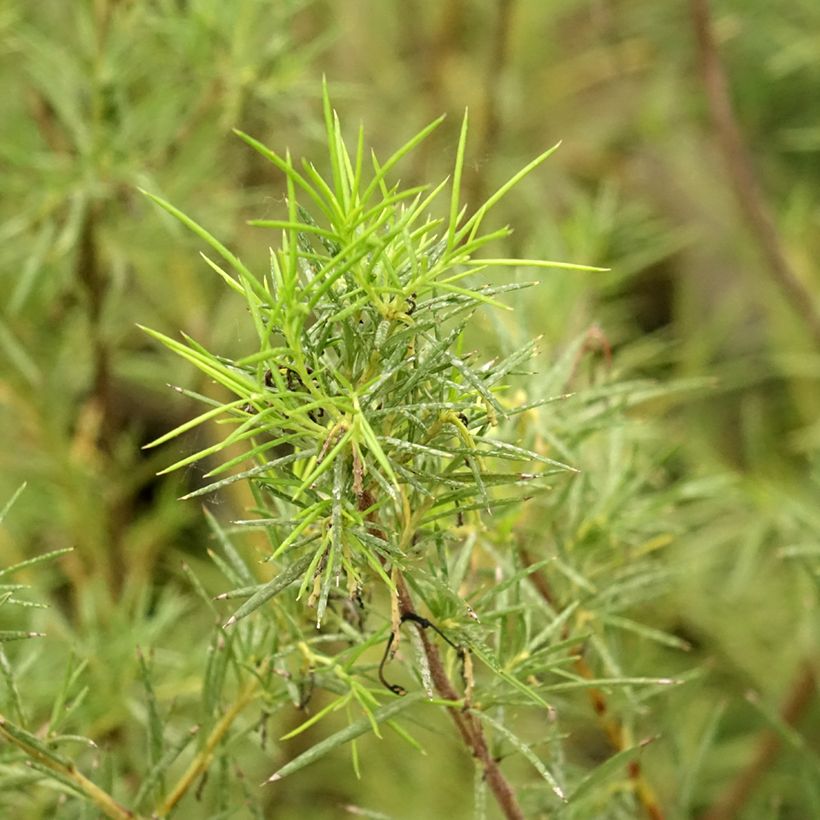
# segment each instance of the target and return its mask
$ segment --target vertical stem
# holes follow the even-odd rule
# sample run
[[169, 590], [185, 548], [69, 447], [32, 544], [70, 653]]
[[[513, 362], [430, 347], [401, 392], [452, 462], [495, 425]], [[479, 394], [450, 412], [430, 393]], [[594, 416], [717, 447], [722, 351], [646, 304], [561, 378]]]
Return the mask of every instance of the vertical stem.
[[[467, 710], [448, 706], [448, 712], [465, 744], [483, 768], [485, 777], [502, 813], [507, 820], [526, 820], [512, 787], [501, 771], [488, 746], [482, 725], [475, 715]], [[437, 648], [429, 639], [425, 630], [417, 624], [423, 648], [436, 691], [444, 700], [459, 701], [460, 696], [447, 675]], [[400, 614], [416, 612], [408, 587], [401, 573], [394, 572]], [[359, 499], [359, 509], [363, 511], [372, 507], [375, 502], [373, 495], [367, 489]], [[372, 513], [369, 519], [375, 533], [386, 540], [386, 535]]]
[[[421, 69], [419, 94], [424, 97], [431, 113], [431, 119], [449, 108], [445, 80], [451, 67], [465, 46], [465, 32], [469, 15], [468, 4], [463, 0], [450, 0], [439, 5], [440, 13], [434, 30], [427, 37], [423, 36], [424, 10], [417, 7], [422, 4], [407, 2], [403, 4], [406, 29], [417, 32], [417, 64]], [[424, 175], [420, 172], [429, 161], [432, 142], [426, 139], [415, 152], [414, 176]]]
[[[491, 51], [485, 69], [481, 106], [483, 118], [476, 154], [480, 158], [495, 155], [501, 128], [501, 85], [508, 60], [510, 33], [515, 0], [497, 0], [496, 20], [492, 32]], [[476, 207], [483, 201], [486, 195], [487, 174], [485, 169], [473, 169], [469, 179], [465, 181], [466, 198], [474, 203]]]
[[[514, 790], [498, 766], [489, 749], [482, 725], [476, 716], [469, 711], [448, 707], [448, 711], [464, 741], [484, 770], [484, 776], [506, 820], [524, 820], [525, 816], [517, 800]], [[460, 696], [447, 675], [437, 648], [429, 639], [425, 630], [417, 625], [435, 688], [440, 696], [448, 700], [459, 700]], [[401, 575], [397, 573], [397, 588], [400, 607], [403, 613], [415, 611], [406, 583]]]
[[774, 220], [763, 197], [732, 103], [727, 76], [719, 54], [710, 15], [708, 0], [690, 0], [691, 15], [699, 52], [700, 69], [711, 117], [734, 195], [752, 236], [765, 260], [771, 277], [795, 312], [803, 319], [816, 346], [820, 348], [820, 314], [812, 293], [791, 268], [779, 238]]

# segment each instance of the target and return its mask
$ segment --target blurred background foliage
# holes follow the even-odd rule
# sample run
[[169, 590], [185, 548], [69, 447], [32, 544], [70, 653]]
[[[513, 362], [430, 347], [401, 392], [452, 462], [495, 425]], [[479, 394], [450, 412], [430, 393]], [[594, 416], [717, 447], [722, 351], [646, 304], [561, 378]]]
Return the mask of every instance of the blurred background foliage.
[[[605, 541], [638, 545], [651, 535], [631, 521], [652, 518], [659, 566], [654, 588], [630, 600], [632, 619], [675, 635], [688, 652], [606, 633], [622, 673], [688, 676], [687, 685], [628, 706], [637, 738], [659, 736], [645, 751], [642, 765], [667, 816], [820, 817], [820, 704], [817, 700], [820, 349], [806, 316], [820, 309], [820, 9], [814, 0], [778, 4], [716, 0], [710, 18], [740, 130], [779, 244], [809, 303], [799, 310], [773, 278], [761, 232], [751, 228], [712, 120], [691, 4], [620, 0], [348, 0], [234, 0], [39, 0], [35, 3], [4, 0], [0, 10], [0, 500], [29, 484], [0, 533], [3, 565], [52, 549], [76, 547], [51, 570], [53, 606], [32, 619], [50, 638], [17, 650], [31, 712], [37, 714], [72, 651], [88, 661], [91, 691], [74, 718], [103, 748], [140, 749], [140, 689], [134, 645], [157, 647], [179, 690], [161, 694], [168, 702], [196, 684], [189, 648], [211, 632], [211, 615], [192, 593], [181, 559], [216, 585], [201, 507], [175, 498], [198, 483], [198, 473], [155, 477], [179, 452], [207, 445], [193, 437], [168, 449], [141, 451], [140, 446], [193, 414], [189, 402], [165, 383], [208, 391], [187, 368], [149, 343], [135, 322], [172, 334], [182, 329], [212, 350], [240, 347], [250, 321], [197, 256], [202, 244], [150, 208], [136, 187], [159, 193], [202, 224], [256, 268], [266, 265], [269, 236], [244, 224], [280, 208], [284, 181], [230, 133], [234, 126], [295, 155], [322, 156], [319, 94], [323, 73], [350, 134], [361, 119], [378, 154], [385, 155], [441, 112], [449, 119], [400, 171], [405, 184], [437, 179], [448, 173], [464, 106], [472, 117], [464, 198], [476, 204], [542, 149], [562, 139], [562, 149], [499, 208], [516, 232], [503, 253], [609, 266], [611, 273], [543, 272], [541, 287], [516, 300], [513, 317], [484, 317], [474, 340], [490, 348], [544, 334], [543, 370], [584, 336], [578, 379], [709, 380], [632, 403], [627, 426], [584, 445], [585, 538], [594, 525]], [[376, 807], [392, 816], [471, 816], [472, 767], [443, 739], [434, 758], [369, 754], [365, 781], [355, 782], [347, 761], [327, 761], [295, 778], [271, 802], [265, 816], [341, 817], [348, 802]], [[509, 526], [545, 555], [581, 526], [542, 505]], [[580, 698], [568, 747], [579, 760], [611, 754], [593, 708]], [[0, 795], [0, 805], [25, 807], [26, 816], [51, 816], [48, 794]], [[225, 520], [253, 501], [238, 491], [213, 500]], [[574, 816], [631, 816], [612, 805]], [[526, 389], [532, 399], [547, 388], [534, 378]], [[599, 496], [613, 508], [594, 511]]]

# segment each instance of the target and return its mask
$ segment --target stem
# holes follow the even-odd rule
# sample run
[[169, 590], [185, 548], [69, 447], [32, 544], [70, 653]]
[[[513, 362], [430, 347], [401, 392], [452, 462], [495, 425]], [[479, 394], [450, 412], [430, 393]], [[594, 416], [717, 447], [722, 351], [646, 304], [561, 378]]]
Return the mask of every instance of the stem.
[[[450, 0], [439, 5], [439, 16], [437, 21], [432, 21], [433, 30], [427, 35], [424, 31], [424, 23], [432, 18], [426, 13], [423, 2], [403, 2], [403, 23], [410, 38], [415, 40], [414, 46], [421, 58], [419, 62], [420, 71], [419, 98], [425, 100], [431, 120], [450, 107], [447, 85], [448, 70], [459, 58], [464, 49], [470, 8], [464, 0]], [[423, 170], [428, 166], [433, 143], [425, 140], [416, 151], [412, 177], [423, 177]]]
[[[702, 815], [702, 820], [730, 820], [738, 816], [769, 768], [774, 762], [782, 746], [780, 736], [774, 729], [768, 728], [761, 734], [756, 753], [745, 769], [741, 771], [736, 780], [718, 801]], [[784, 723], [794, 726], [814, 698], [817, 690], [816, 675], [812, 666], [808, 661], [804, 661], [800, 667], [781, 711], [781, 717]]]
[[50, 769], [73, 783], [78, 790], [106, 816], [115, 820], [128, 820], [137, 816], [134, 813], [120, 804], [107, 792], [86, 777], [71, 764], [66, 765], [44, 754], [35, 747], [30, 745], [6, 729], [6, 719], [0, 714], [0, 736], [4, 737], [8, 742], [18, 747], [27, 755], [38, 763]]
[[[589, 688], [587, 693], [602, 730], [608, 738], [611, 747], [616, 753], [624, 750], [629, 746], [623, 724], [610, 711], [607, 697], [601, 689]], [[628, 764], [628, 773], [636, 798], [649, 820], [663, 820], [664, 814], [657, 800], [654, 790], [644, 774], [640, 761], [636, 759]], [[575, 668], [579, 675], [588, 680], [594, 680], [593, 671], [579, 650], [575, 660]]]
[[240, 693], [237, 699], [216, 724], [207, 738], [202, 748], [192, 761], [189, 766], [155, 812], [155, 817], [166, 817], [173, 809], [195, 782], [206, 770], [210, 764], [214, 751], [222, 740], [241, 711], [254, 699], [258, 685], [258, 679], [254, 675]]
[[733, 191], [739, 207], [766, 262], [771, 277], [793, 309], [804, 320], [816, 345], [820, 348], [820, 315], [812, 294], [790, 266], [780, 241], [774, 220], [764, 200], [739, 126], [730, 95], [727, 76], [719, 54], [710, 15], [708, 0], [690, 0], [691, 15], [699, 51], [700, 69], [710, 113]]
[[[470, 711], [448, 706], [448, 711], [465, 744], [482, 766], [486, 780], [506, 820], [525, 820], [524, 815], [513, 789], [490, 752], [481, 722]], [[436, 645], [431, 643], [424, 628], [416, 624], [436, 691], [444, 700], [457, 701], [462, 699], [447, 675]], [[416, 612], [409, 590], [402, 574], [397, 569], [394, 573], [399, 609], [398, 616]], [[359, 500], [359, 508], [363, 511], [373, 506], [375, 499], [370, 491], [366, 490]], [[376, 534], [386, 540], [386, 536], [372, 513], [368, 518]]]
[[[483, 729], [479, 721], [473, 713], [452, 707], [446, 707], [465, 743], [483, 768], [486, 780], [504, 816], [510, 820], [524, 820], [525, 816], [518, 802], [514, 791], [490, 752]], [[436, 690], [441, 697], [447, 700], [457, 701], [461, 698], [445, 671], [437, 647], [431, 643], [425, 630], [417, 625], [427, 661]], [[399, 604], [403, 613], [416, 612], [403, 575], [396, 573], [396, 582]]]
[[72, 770], [68, 775], [91, 801], [95, 803], [106, 816], [119, 820], [137, 817], [134, 813], [120, 804], [109, 794], [78, 771]]

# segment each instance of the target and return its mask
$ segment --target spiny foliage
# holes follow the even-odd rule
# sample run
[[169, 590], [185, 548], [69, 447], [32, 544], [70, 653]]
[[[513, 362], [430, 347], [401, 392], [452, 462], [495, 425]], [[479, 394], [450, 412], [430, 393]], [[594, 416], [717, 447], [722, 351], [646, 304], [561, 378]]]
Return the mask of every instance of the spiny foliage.
[[[263, 516], [273, 540], [272, 559], [286, 559], [322, 623], [330, 591], [344, 579], [348, 596], [356, 596], [373, 574], [393, 588], [388, 569], [401, 568], [434, 547], [446, 527], [514, 501], [521, 493], [502, 495], [498, 488], [537, 484], [538, 475], [521, 472], [520, 462], [537, 462], [548, 471], [573, 469], [545, 456], [502, 441], [494, 433], [500, 421], [527, 408], [513, 407], [506, 393], [508, 379], [537, 349], [532, 341], [498, 361], [480, 362], [462, 347], [463, 332], [475, 309], [484, 305], [500, 306], [495, 297], [527, 285], [471, 286], [464, 281], [480, 269], [505, 265], [583, 267], [543, 261], [475, 258], [479, 250], [510, 233], [508, 228], [481, 232], [486, 213], [521, 179], [556, 149], [542, 153], [468, 217], [458, 197], [468, 125], [465, 116], [457, 151], [447, 219], [429, 215], [447, 183], [406, 188], [388, 182], [388, 172], [442, 121], [432, 122], [382, 164], [372, 155], [367, 175], [362, 129], [353, 154], [347, 150], [336, 115], [325, 94], [325, 112], [332, 179], [326, 182], [311, 162], [297, 166], [243, 133], [238, 135], [280, 169], [287, 177], [287, 219], [253, 221], [258, 226], [283, 229], [281, 250], [272, 251], [269, 275], [258, 279], [228, 250], [192, 220], [158, 197], [151, 198], [198, 233], [233, 268], [233, 274], [208, 259], [230, 288], [246, 299], [258, 339], [258, 349], [235, 361], [215, 355], [188, 338], [182, 342], [148, 331], [236, 397], [223, 404], [203, 397], [213, 408], [153, 442], [158, 445], [198, 424], [218, 419], [235, 428], [219, 443], [169, 466], [173, 470], [241, 442], [247, 451], [210, 471], [214, 477], [245, 461], [255, 465], [209, 484], [190, 495], [212, 493], [232, 482], [250, 479], [266, 500]], [[231, 622], [258, 608], [282, 582], [256, 589]]]
[[[362, 130], [351, 155], [325, 94], [330, 180], [305, 161], [298, 165], [240, 134], [285, 174], [288, 214], [255, 224], [281, 230], [282, 242], [264, 276], [255, 276], [235, 255], [197, 223], [157, 196], [151, 198], [208, 243], [221, 260], [205, 260], [246, 305], [256, 333], [256, 348], [235, 359], [211, 352], [186, 335], [182, 341], [148, 331], [226, 392], [224, 400], [185, 390], [209, 408], [152, 443], [155, 447], [207, 422], [230, 428], [222, 440], [167, 467], [166, 472], [222, 454], [209, 483], [187, 497], [215, 493], [235, 482], [249, 481], [255, 500], [254, 518], [227, 526], [205, 513], [219, 549], [209, 555], [230, 586], [216, 601], [190, 567], [184, 567], [190, 585], [220, 622], [185, 657], [197, 665], [195, 695], [186, 690], [168, 707], [160, 700], [166, 672], [139, 650], [135, 673], [144, 690], [148, 759], [135, 767], [121, 756], [109, 759], [129, 785], [128, 807], [84, 776], [73, 758], [49, 757], [22, 720], [7, 732], [19, 764], [20, 752], [42, 767], [41, 776], [116, 818], [143, 811], [166, 818], [210, 771], [214, 806], [224, 813], [237, 798], [263, 816], [268, 796], [229, 774], [236, 768], [269, 767], [262, 728], [275, 716], [287, 724], [272, 783], [347, 744], [359, 775], [358, 737], [388, 728], [416, 749], [408, 714], [451, 709], [478, 758], [475, 800], [479, 812], [497, 757], [515, 753], [533, 766], [541, 781], [527, 799], [533, 812], [566, 804], [570, 817], [601, 797], [597, 785], [624, 773], [643, 748], [626, 729], [613, 730], [615, 756], [590, 771], [569, 763], [559, 751], [546, 763], [535, 750], [540, 744], [562, 745], [556, 709], [579, 691], [622, 690], [638, 709], [633, 689], [672, 681], [630, 676], [612, 661], [601, 625], [639, 632], [624, 612], [648, 579], [659, 589], [657, 574], [636, 559], [634, 577], [615, 576], [618, 598], [606, 597], [605, 583], [623, 563], [621, 544], [657, 544], [657, 525], [633, 526], [628, 505], [644, 486], [643, 464], [632, 467], [614, 446], [605, 481], [568, 481], [588, 439], [619, 424], [619, 409], [654, 394], [651, 385], [606, 385], [568, 398], [586, 342], [583, 337], [538, 378], [528, 379], [529, 397], [509, 389], [538, 344], [503, 340], [503, 354], [485, 363], [466, 349], [465, 332], [474, 313], [527, 284], [475, 285], [468, 277], [487, 267], [558, 265], [562, 263], [480, 257], [479, 252], [510, 230], [481, 231], [491, 207], [555, 149], [540, 155], [468, 216], [459, 194], [468, 125], [463, 121], [444, 218], [434, 215], [447, 184], [404, 189], [388, 181], [394, 166], [437, 126], [437, 120], [382, 163], [372, 157], [366, 165]], [[418, 680], [413, 692], [386, 682], [384, 668], [406, 619], [442, 648], [437, 671], [419, 630], [407, 629], [412, 651], [403, 656], [405, 678]], [[268, 567], [249, 562], [233, 536], [256, 529], [269, 537]], [[539, 542], [533, 559], [511, 535], [542, 527], [549, 519], [559, 548]], [[333, 728], [295, 751], [287, 742], [321, 723]], [[170, 624], [180, 612], [173, 601], [156, 604], [152, 619]], [[589, 640], [605, 676], [597, 677], [580, 652]], [[62, 700], [86, 671], [70, 660]], [[527, 524], [519, 502], [541, 493], [528, 509], [540, 519]], [[543, 427], [535, 408], [558, 396]], [[308, 713], [293, 729], [293, 711]], [[166, 784], [168, 767], [180, 772]], [[605, 519], [608, 537], [597, 535]], [[658, 629], [648, 638], [667, 640]], [[635, 802], [626, 794], [624, 812]]]

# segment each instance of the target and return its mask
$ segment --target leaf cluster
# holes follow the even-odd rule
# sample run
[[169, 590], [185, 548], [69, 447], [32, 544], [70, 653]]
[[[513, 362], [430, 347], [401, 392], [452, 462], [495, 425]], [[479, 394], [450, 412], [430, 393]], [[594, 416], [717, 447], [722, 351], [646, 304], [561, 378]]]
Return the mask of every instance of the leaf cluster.
[[[494, 361], [480, 362], [462, 347], [463, 331], [478, 306], [498, 305], [497, 296], [520, 285], [470, 286], [468, 278], [479, 269], [499, 265], [548, 266], [556, 263], [476, 257], [480, 249], [510, 233], [508, 228], [481, 231], [486, 214], [517, 182], [553, 153], [547, 150], [493, 194], [468, 218], [458, 195], [467, 134], [466, 115], [457, 151], [447, 219], [429, 214], [446, 183], [405, 189], [388, 182], [388, 172], [441, 122], [434, 121], [383, 162], [371, 155], [366, 172], [363, 130], [350, 153], [326, 93], [325, 110], [331, 179], [326, 181], [311, 162], [298, 166], [244, 134], [239, 135], [286, 175], [287, 219], [253, 221], [258, 226], [282, 229], [282, 248], [272, 252], [269, 274], [257, 278], [218, 240], [167, 202], [151, 197], [203, 238], [230, 269], [207, 257], [208, 264], [247, 302], [259, 348], [235, 360], [213, 354], [188, 337], [181, 341], [148, 331], [230, 393], [228, 402], [202, 397], [211, 408], [151, 443], [159, 445], [199, 424], [214, 420], [233, 428], [220, 442], [172, 464], [171, 471], [241, 443], [244, 450], [209, 472], [213, 478], [243, 463], [247, 468], [215, 480], [190, 495], [206, 495], [236, 481], [251, 480], [265, 498], [264, 523], [272, 537], [271, 559], [302, 567], [300, 594], [309, 591], [321, 623], [331, 589], [344, 580], [349, 597], [361, 590], [370, 573], [392, 586], [384, 566], [404, 569], [409, 558], [426, 553], [441, 532], [467, 516], [513, 503], [537, 476], [521, 470], [521, 464], [534, 463], [552, 470], [572, 470], [566, 464], [496, 438], [498, 423], [522, 411], [508, 400], [508, 381], [537, 349], [533, 341]], [[270, 589], [261, 588], [233, 618], [243, 617], [270, 597]]]

